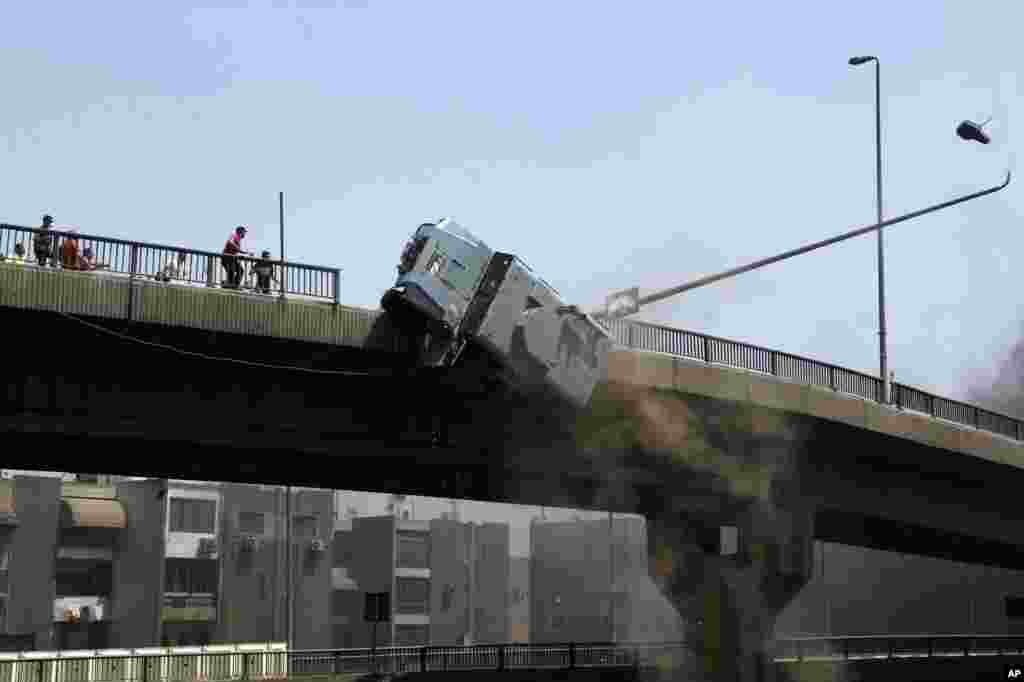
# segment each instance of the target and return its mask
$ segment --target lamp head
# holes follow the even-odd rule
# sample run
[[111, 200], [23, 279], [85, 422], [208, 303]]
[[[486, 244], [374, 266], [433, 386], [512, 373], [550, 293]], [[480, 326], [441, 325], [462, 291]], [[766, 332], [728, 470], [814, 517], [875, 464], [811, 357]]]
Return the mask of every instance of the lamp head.
[[965, 120], [958, 125], [956, 129], [957, 136], [966, 141], [975, 141], [984, 144], [990, 144], [990, 137], [983, 131], [983, 124], [978, 124], [974, 122]]

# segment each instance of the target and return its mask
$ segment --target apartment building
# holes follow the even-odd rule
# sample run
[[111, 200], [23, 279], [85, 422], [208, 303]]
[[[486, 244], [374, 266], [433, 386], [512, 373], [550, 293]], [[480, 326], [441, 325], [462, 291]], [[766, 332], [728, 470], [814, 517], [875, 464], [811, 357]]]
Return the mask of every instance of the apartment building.
[[331, 620], [334, 633], [334, 647], [361, 647], [371, 645], [372, 627], [362, 619], [366, 592], [390, 592], [392, 620], [377, 627], [377, 645], [453, 644], [508, 641], [507, 611], [509, 536], [508, 524], [466, 524], [452, 519], [414, 520], [398, 509], [394, 515], [348, 519], [341, 522], [335, 535], [332, 608]]
[[[329, 648], [329, 599], [331, 583], [330, 544], [334, 513], [332, 491], [294, 489], [290, 498], [278, 487], [145, 479], [4, 472], [0, 479], [0, 634], [20, 649], [28, 637], [36, 649], [129, 648], [249, 641], [289, 641], [299, 648]], [[292, 514], [291, 529], [286, 528], [286, 509]]]
[[0, 479], [0, 629], [7, 640], [19, 642], [18, 647], [79, 649], [108, 647], [116, 637], [117, 613], [127, 613], [134, 605], [124, 565], [137, 558], [120, 551], [124, 543], [129, 554], [134, 549], [124, 537], [127, 526], [127, 512], [108, 483], [96, 477], [82, 477], [77, 481], [66, 475], [35, 476], [24, 472], [5, 472]]
[[[290, 641], [296, 649], [321, 649], [330, 647], [329, 602], [331, 573], [330, 544], [334, 513], [334, 492], [314, 489], [292, 489], [290, 498], [282, 487], [235, 484], [175, 482], [168, 485], [165, 580], [162, 640], [177, 644], [202, 644], [211, 642]], [[289, 512], [292, 519], [290, 530], [285, 524]]]

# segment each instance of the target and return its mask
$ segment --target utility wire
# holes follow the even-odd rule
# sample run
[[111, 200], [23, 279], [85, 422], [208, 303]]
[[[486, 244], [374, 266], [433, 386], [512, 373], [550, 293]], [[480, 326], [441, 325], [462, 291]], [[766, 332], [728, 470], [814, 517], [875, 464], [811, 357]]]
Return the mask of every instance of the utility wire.
[[385, 373], [364, 372], [348, 370], [327, 370], [285, 365], [278, 365], [234, 358], [213, 356], [198, 352], [185, 350], [164, 344], [144, 340], [106, 328], [100, 325], [89, 322], [73, 315], [57, 311], [61, 316], [93, 329], [121, 339], [152, 347], [170, 351], [183, 355], [211, 361], [227, 362], [266, 369], [289, 370], [314, 374], [340, 376], [356, 376], [371, 377], [375, 376], [383, 378], [398, 376], [395, 372]]

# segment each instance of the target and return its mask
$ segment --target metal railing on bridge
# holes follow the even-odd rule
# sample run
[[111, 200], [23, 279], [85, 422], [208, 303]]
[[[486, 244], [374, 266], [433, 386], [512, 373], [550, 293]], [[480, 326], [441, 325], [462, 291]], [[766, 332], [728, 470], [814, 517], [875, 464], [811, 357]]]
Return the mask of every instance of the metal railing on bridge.
[[[883, 386], [879, 378], [834, 365], [771, 349], [694, 332], [647, 323], [620, 319], [602, 321], [618, 344], [630, 349], [656, 352], [739, 368], [829, 389], [881, 403]], [[1024, 440], [1024, 421], [958, 401], [942, 397], [899, 383], [892, 383], [891, 388], [893, 404], [900, 409], [910, 410], [948, 421], [997, 434], [1019, 441]]]
[[[13, 256], [17, 244], [23, 245], [26, 262], [39, 264], [36, 242], [45, 244], [48, 256], [44, 265], [79, 271], [106, 272], [131, 278], [207, 287], [220, 287], [225, 270], [221, 261], [224, 254], [220, 253], [52, 229], [48, 230], [0, 223], [0, 255]], [[279, 261], [271, 261], [276, 282], [272, 282], [268, 295], [298, 296], [340, 302], [341, 269]], [[237, 255], [237, 260], [244, 268], [245, 274], [241, 288], [256, 293], [260, 291], [252, 282], [252, 267], [260, 259]], [[81, 255], [87, 248], [91, 249], [95, 268], [82, 267]], [[65, 259], [65, 244], [76, 241], [78, 258], [71, 254]], [[166, 279], [162, 276], [168, 263], [172, 265], [172, 275]]]
[[0, 654], [0, 682], [217, 682], [233, 680], [261, 680], [377, 672], [384, 674], [443, 671], [501, 671], [519, 669], [571, 669], [646, 667], [669, 655], [676, 661], [686, 654], [686, 646], [680, 643], [656, 643], [607, 644], [566, 643], [562, 644], [493, 644], [458, 646], [397, 646], [380, 648], [288, 651], [281, 645], [268, 645], [252, 651], [235, 645], [165, 649], [50, 652], [31, 652], [19, 654]]
[[771, 643], [769, 653], [774, 662], [849, 661], [869, 660], [918, 659], [981, 656], [1024, 656], [1024, 635], [968, 634], [955, 635], [918, 634], [914, 635], [857, 635], [779, 638]]

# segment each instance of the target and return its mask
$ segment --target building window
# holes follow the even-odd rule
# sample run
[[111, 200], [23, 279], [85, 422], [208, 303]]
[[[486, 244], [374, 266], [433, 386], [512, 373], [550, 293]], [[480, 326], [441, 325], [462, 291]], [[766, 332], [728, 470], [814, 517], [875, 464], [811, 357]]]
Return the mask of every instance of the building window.
[[423, 579], [397, 578], [396, 583], [397, 599], [396, 612], [406, 614], [421, 614], [429, 612], [429, 581]]
[[8, 631], [7, 622], [7, 608], [8, 594], [0, 594], [0, 633], [5, 633]]
[[217, 594], [217, 561], [198, 559], [168, 558], [166, 562], [166, 571], [165, 592], [180, 594]]
[[238, 523], [238, 529], [239, 533], [247, 535], [263, 535], [265, 532], [265, 514], [261, 512], [243, 511], [239, 512]]
[[170, 503], [170, 532], [212, 533], [215, 531], [216, 504], [214, 500], [179, 498], [171, 498]]
[[398, 532], [397, 537], [397, 551], [398, 567], [407, 568], [429, 568], [429, 537], [423, 533]]
[[110, 595], [112, 593], [113, 581], [112, 565], [110, 562], [79, 559], [67, 559], [63, 558], [56, 561], [55, 570], [55, 588], [57, 597], [76, 597]]

